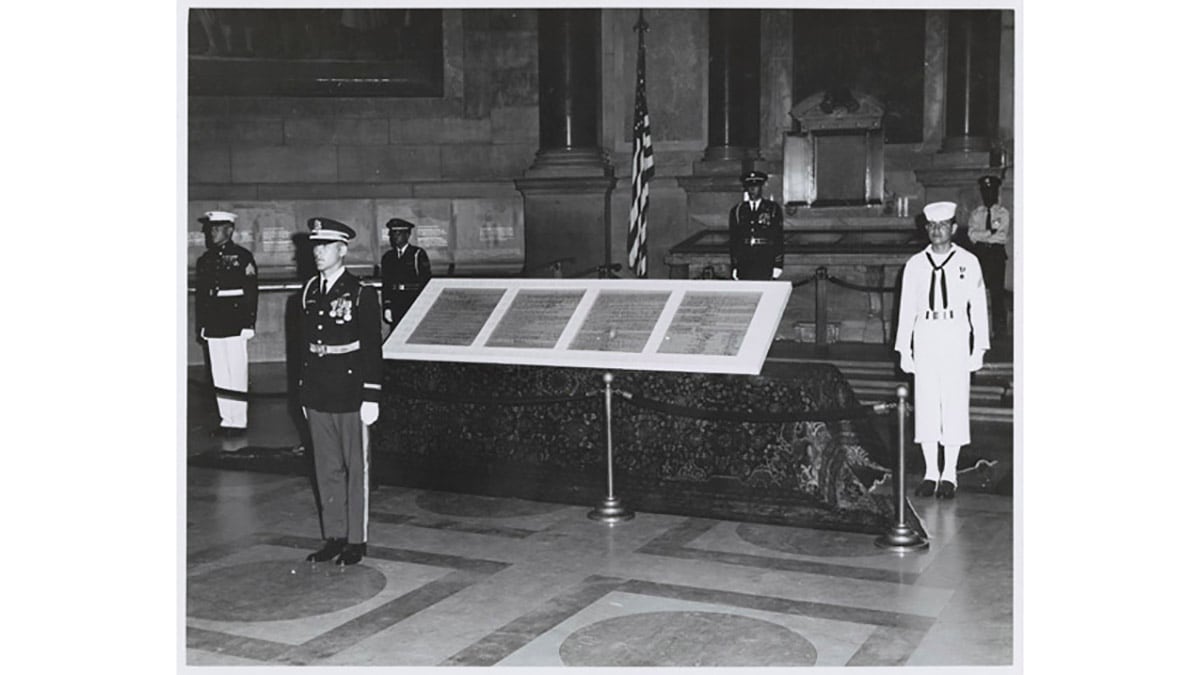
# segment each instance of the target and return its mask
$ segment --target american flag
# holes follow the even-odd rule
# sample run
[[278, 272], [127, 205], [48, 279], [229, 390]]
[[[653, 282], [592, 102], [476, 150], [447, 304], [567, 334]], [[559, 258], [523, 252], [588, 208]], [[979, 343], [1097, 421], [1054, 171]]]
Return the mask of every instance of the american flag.
[[638, 33], [637, 76], [635, 96], [633, 135], [634, 150], [632, 160], [632, 200], [627, 238], [628, 264], [639, 279], [647, 277], [646, 216], [649, 200], [649, 182], [654, 174], [654, 165], [649, 115], [645, 91], [645, 58], [644, 35], [647, 25], [639, 12], [639, 20], [635, 27]]

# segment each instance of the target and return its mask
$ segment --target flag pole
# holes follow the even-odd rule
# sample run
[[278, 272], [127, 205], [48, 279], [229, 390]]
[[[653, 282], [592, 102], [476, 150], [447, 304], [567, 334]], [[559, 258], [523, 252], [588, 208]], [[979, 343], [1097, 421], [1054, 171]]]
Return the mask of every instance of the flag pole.
[[626, 243], [626, 250], [630, 270], [637, 279], [648, 277], [647, 250], [647, 225], [646, 218], [649, 202], [649, 181], [655, 175], [648, 106], [646, 101], [645, 62], [645, 47], [644, 38], [649, 26], [644, 17], [644, 10], [639, 9], [638, 19], [633, 28], [638, 33], [636, 79], [633, 121], [633, 142], [631, 184], [632, 197]]

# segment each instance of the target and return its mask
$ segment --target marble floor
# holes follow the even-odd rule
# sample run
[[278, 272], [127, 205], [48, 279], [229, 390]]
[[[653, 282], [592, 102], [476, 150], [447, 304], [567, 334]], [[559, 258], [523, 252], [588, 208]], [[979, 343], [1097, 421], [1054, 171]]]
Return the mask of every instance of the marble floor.
[[965, 492], [951, 502], [915, 498], [913, 504], [932, 540], [929, 551], [901, 556], [874, 548], [873, 536], [646, 513], [612, 527], [589, 520], [583, 507], [384, 486], [371, 494], [368, 558], [349, 569], [303, 561], [320, 543], [314, 490], [305, 477], [188, 467], [187, 478], [186, 595], [186, 661], [187, 665], [463, 666], [993, 666], [1014, 662], [1012, 497]]

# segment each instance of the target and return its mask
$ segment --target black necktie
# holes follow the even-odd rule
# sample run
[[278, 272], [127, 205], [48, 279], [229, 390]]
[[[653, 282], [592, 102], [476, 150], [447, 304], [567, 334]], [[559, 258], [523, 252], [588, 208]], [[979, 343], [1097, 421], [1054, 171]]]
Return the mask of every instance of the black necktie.
[[943, 269], [953, 256], [954, 252], [953, 250], [939, 266], [935, 264], [928, 250], [926, 256], [932, 269], [928, 295], [929, 309], [935, 311], [935, 286], [940, 272], [940, 282], [943, 305], [943, 309], [948, 308], [947, 286]]
[[323, 276], [321, 280], [320, 290], [322, 297], [326, 295], [328, 290], [327, 285], [327, 281]]
[[992, 206], [989, 205], [987, 208], [987, 226], [989, 233], [995, 233], [995, 228], [993, 227], [992, 214]]

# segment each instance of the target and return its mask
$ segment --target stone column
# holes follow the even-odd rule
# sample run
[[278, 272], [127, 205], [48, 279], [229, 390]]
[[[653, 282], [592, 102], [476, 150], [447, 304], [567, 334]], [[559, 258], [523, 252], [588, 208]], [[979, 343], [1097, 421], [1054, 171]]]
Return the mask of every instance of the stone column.
[[600, 54], [600, 10], [592, 9], [538, 10], [539, 149], [533, 169], [570, 166], [587, 169], [599, 167], [605, 163], [598, 145], [599, 132]]
[[598, 144], [600, 125], [600, 53], [601, 35], [600, 10], [592, 9], [538, 10], [539, 92], [539, 149], [533, 165], [514, 183], [524, 197], [527, 277], [576, 276], [606, 262], [610, 197], [615, 184], [612, 168]]
[[709, 95], [708, 146], [703, 160], [710, 161], [753, 159], [758, 157], [759, 127], [760, 51], [761, 46], [758, 10], [735, 10], [713, 9], [709, 11]]
[[943, 147], [944, 152], [986, 152], [990, 150], [998, 129], [999, 107], [998, 93], [999, 83], [1001, 13], [995, 10], [964, 10], [949, 12], [949, 39], [947, 60], [946, 135]]

